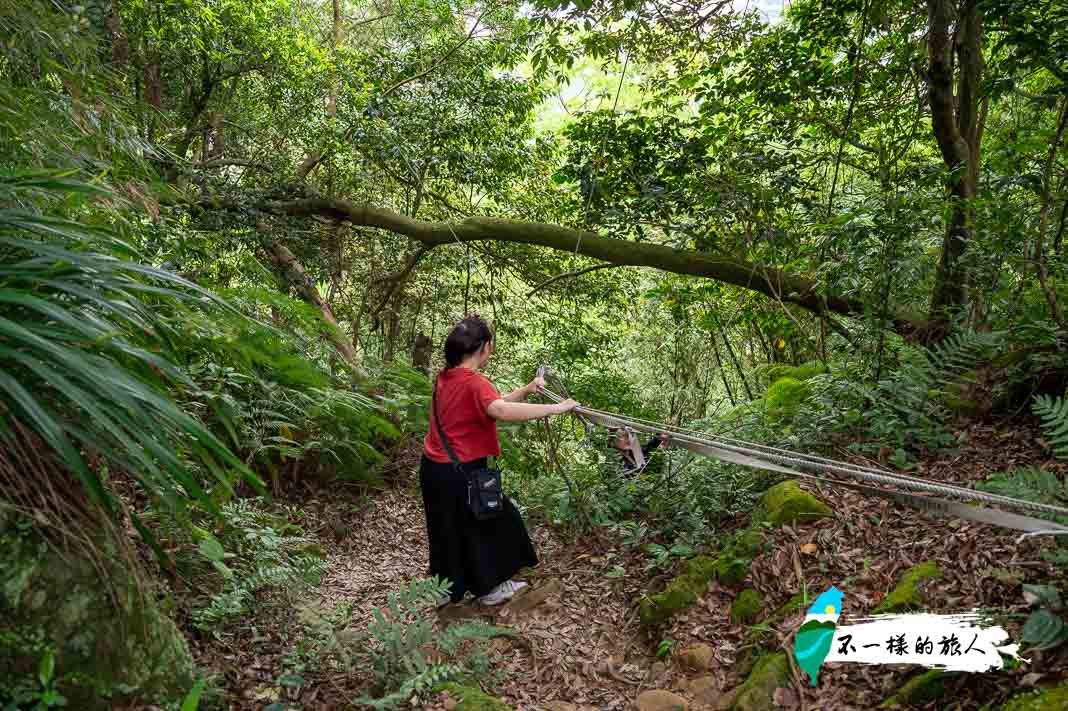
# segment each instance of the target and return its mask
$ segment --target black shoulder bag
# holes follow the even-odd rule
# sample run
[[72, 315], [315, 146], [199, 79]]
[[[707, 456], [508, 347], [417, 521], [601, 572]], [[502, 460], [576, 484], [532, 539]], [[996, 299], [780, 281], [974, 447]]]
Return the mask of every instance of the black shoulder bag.
[[469, 472], [464, 472], [462, 465], [452, 449], [440, 424], [435, 387], [435, 391], [432, 397], [434, 412], [434, 419], [438, 435], [456, 471], [466, 476], [467, 486], [467, 506], [474, 518], [480, 521], [495, 518], [504, 510], [504, 497], [501, 481], [501, 471], [486, 467]]

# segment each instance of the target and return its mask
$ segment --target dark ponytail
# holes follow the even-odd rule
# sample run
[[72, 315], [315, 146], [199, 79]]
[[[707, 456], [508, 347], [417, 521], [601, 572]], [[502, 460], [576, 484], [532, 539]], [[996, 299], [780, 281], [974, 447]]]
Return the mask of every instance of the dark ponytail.
[[493, 337], [489, 327], [483, 319], [477, 314], [471, 314], [459, 322], [451, 331], [445, 341], [444, 350], [445, 370], [459, 366], [464, 358], [476, 352], [487, 343], [492, 343]]

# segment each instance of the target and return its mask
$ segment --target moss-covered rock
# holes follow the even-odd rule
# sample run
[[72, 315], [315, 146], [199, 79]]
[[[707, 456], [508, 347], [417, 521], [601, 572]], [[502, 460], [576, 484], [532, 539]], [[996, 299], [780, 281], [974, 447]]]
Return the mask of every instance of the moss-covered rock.
[[724, 548], [716, 558], [713, 567], [714, 578], [725, 585], [736, 585], [742, 582], [747, 575], [753, 559], [759, 554], [764, 540], [761, 532], [755, 529], [746, 529], [733, 536]]
[[56, 552], [30, 525], [10, 519], [0, 522], [0, 612], [0, 698], [15, 688], [37, 688], [35, 679], [40, 660], [48, 653], [54, 653], [56, 688], [69, 699], [69, 707], [83, 709], [111, 708], [114, 701], [130, 697], [162, 701], [181, 697], [193, 685], [193, 662], [185, 639], [151, 596], [139, 593], [137, 584], [110, 543], [98, 541], [102, 554], [96, 564], [79, 556], [77, 551]]
[[638, 711], [689, 711], [690, 707], [689, 701], [685, 698], [667, 690], [654, 689], [642, 692], [637, 698], [635, 703]]
[[889, 698], [880, 705], [881, 708], [896, 708], [904, 706], [920, 705], [928, 703], [941, 697], [945, 693], [944, 682], [944, 671], [940, 669], [932, 669], [911, 678], [904, 684]]
[[768, 653], [767, 647], [774, 637], [771, 627], [778, 626], [791, 615], [806, 608], [812, 603], [812, 599], [799, 592], [794, 595], [783, 605], [763, 619], [764, 624], [749, 628], [735, 661], [734, 669], [740, 675], [745, 676], [750, 672], [757, 661]]
[[759, 659], [740, 688], [730, 708], [734, 711], [772, 711], [778, 707], [774, 700], [774, 693], [777, 688], [790, 686], [789, 663], [784, 652], [779, 652]]
[[765, 374], [769, 382], [774, 382], [783, 378], [789, 378], [803, 382], [813, 377], [827, 372], [826, 365], [818, 361], [812, 361], [798, 366], [780, 365], [776, 365], [770, 366], [765, 369]]
[[678, 660], [684, 666], [697, 671], [706, 671], [710, 670], [715, 660], [714, 651], [710, 645], [702, 643], [687, 646], [678, 653]]
[[832, 516], [832, 510], [811, 494], [801, 489], [797, 481], [789, 480], [775, 485], [766, 491], [762, 497], [760, 505], [754, 515], [754, 519], [766, 522], [774, 526], [808, 522]]
[[693, 604], [707, 587], [708, 583], [715, 578], [716, 557], [710, 556], [700, 556], [687, 561], [684, 565], [683, 572], [670, 581], [663, 591], [642, 599], [639, 605], [639, 618], [643, 625], [656, 626], [666, 621], [677, 612]]
[[663, 623], [677, 612], [693, 604], [706, 589], [710, 581], [717, 580], [727, 585], [739, 584], [748, 573], [750, 564], [759, 552], [763, 541], [762, 533], [753, 529], [747, 529], [730, 538], [719, 554], [694, 557], [684, 564], [682, 572], [668, 583], [663, 592], [644, 598], [639, 605], [639, 618], [644, 625], [653, 626]]
[[936, 564], [932, 561], [925, 561], [914, 566], [905, 572], [898, 584], [874, 610], [875, 614], [893, 613], [915, 608], [921, 606], [924, 601], [921, 585], [923, 580], [941, 577], [941, 572]]
[[806, 383], [792, 378], [787, 377], [779, 379], [772, 383], [767, 392], [765, 399], [768, 417], [775, 420], [787, 420], [792, 418], [797, 412], [802, 401], [808, 396], [810, 389]]
[[653, 626], [663, 623], [678, 611], [692, 605], [714, 577], [715, 558], [711, 556], [699, 556], [686, 562], [682, 573], [670, 581], [662, 592], [643, 598], [639, 604], [639, 618], [644, 625]]
[[440, 693], [446, 693], [459, 703], [454, 707], [456, 711], [512, 711], [511, 707], [499, 699], [485, 694], [480, 688], [453, 683], [446, 683], [435, 689]]
[[751, 589], [745, 589], [736, 597], [731, 606], [730, 615], [732, 622], [736, 623], [751, 622], [756, 620], [759, 616], [763, 608], [763, 601], [762, 597], [758, 591]]
[[773, 633], [769, 630], [751, 635], [745, 645], [739, 648], [735, 657], [733, 669], [740, 677], [747, 677], [759, 661], [771, 652], [765, 643], [770, 641]]
[[1049, 689], [1025, 693], [1013, 697], [1003, 706], [1001, 711], [1059, 711], [1068, 708], [1068, 685], [1062, 685]]

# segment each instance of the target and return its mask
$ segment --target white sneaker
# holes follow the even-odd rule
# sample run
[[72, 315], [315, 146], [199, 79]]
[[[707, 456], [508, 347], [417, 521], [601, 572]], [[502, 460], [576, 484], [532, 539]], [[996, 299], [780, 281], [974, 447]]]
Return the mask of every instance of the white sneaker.
[[490, 593], [479, 598], [479, 602], [484, 605], [491, 606], [498, 605], [510, 599], [520, 590], [527, 587], [527, 582], [508, 580], [495, 587]]
[[448, 605], [451, 601], [451, 595], [445, 595], [440, 598], [436, 601], [435, 609], [439, 609], [444, 607]]

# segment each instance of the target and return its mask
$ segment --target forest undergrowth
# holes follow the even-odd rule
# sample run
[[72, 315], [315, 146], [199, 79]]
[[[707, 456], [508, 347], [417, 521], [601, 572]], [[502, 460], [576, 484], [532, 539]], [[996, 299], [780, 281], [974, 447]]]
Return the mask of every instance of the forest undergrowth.
[[[1025, 710], [1068, 707], [1067, 541], [941, 518], [811, 482], [781, 482], [760, 472], [663, 445], [637, 477], [625, 477], [604, 433], [571, 418], [499, 426], [507, 490], [522, 510], [542, 558], [519, 597], [492, 611], [466, 604], [433, 612], [446, 582], [427, 579], [427, 543], [416, 470], [443, 339], [462, 316], [478, 311], [492, 325], [495, 350], [485, 372], [502, 393], [523, 385], [548, 364], [579, 403], [623, 415], [1068, 508], [1068, 151], [1068, 17], [1063, 1], [1027, 0], [830, 1], [647, 4], [628, 1], [361, 0], [0, 0], [0, 709], [304, 710], [334, 708], [534, 709], [723, 708], [743, 710], [898, 707]], [[804, 682], [789, 652], [808, 601], [834, 583], [844, 592], [847, 617], [882, 610], [989, 610], [1029, 660], [979, 675], [830, 664], [815, 688]], [[804, 501], [814, 521], [769, 515], [772, 498]]]
[[[795, 607], [774, 622], [759, 625], [731, 618], [738, 588], [713, 583], [692, 607], [660, 629], [642, 628], [634, 604], [642, 595], [660, 588], [686, 554], [716, 548], [715, 536], [664, 562], [656, 545], [671, 549], [654, 516], [640, 515], [631, 521], [652, 531], [642, 540], [609, 523], [579, 534], [535, 514], [529, 522], [543, 562], [524, 576], [540, 594], [537, 604], [479, 610], [472, 602], [443, 616], [415, 603], [406, 636], [377, 640], [377, 644], [395, 644], [399, 674], [392, 682], [394, 691], [429, 667], [469, 664], [487, 691], [517, 709], [553, 708], [553, 701], [600, 709], [629, 709], [642, 691], [672, 689], [702, 708], [725, 708], [753, 662], [747, 658], [759, 644], [760, 654], [785, 649], [805, 607]], [[389, 596], [407, 593], [426, 570], [426, 542], [421, 502], [413, 477], [414, 447], [406, 471], [368, 498], [313, 495], [300, 503], [301, 525], [312, 531], [326, 566], [321, 581], [279, 608], [260, 609], [215, 637], [190, 628], [199, 664], [214, 674], [213, 689], [230, 708], [260, 708], [275, 703], [296, 708], [344, 708], [354, 700], [384, 688], [361, 651], [378, 612], [391, 620]], [[833, 583], [845, 591], [844, 615], [863, 615], [879, 604], [910, 566], [934, 560], [941, 574], [923, 590], [924, 610], [946, 612], [975, 607], [993, 610], [1016, 639], [1032, 607], [1020, 592], [1021, 584], [1064, 585], [1067, 572], [1042, 556], [1050, 548], [1038, 538], [1017, 544], [1016, 536], [987, 526], [935, 519], [848, 490], [813, 489], [837, 511], [834, 520], [779, 529], [753, 562], [744, 587], [760, 593], [761, 611], [770, 615], [804, 593], [810, 598]], [[986, 481], [997, 473], [1028, 465], [1063, 480], [1068, 466], [1050, 459], [1026, 425], [1001, 429], [974, 423], [957, 433], [968, 443], [953, 454], [923, 458], [916, 468], [931, 479], [961, 483]], [[779, 708], [871, 708], [919, 673], [913, 668], [831, 667], [819, 689], [792, 683], [781, 696]], [[1068, 672], [1068, 655], [1062, 646], [1029, 654], [1030, 663], [1011, 673], [1015, 684], [1006, 685], [1004, 673], [947, 676], [938, 706], [951, 698], [957, 709], [978, 709], [1002, 702], [1019, 690], [1041, 685]], [[468, 631], [485, 644], [449, 653], [437, 648], [442, 632], [474, 620], [501, 627], [500, 633]], [[424, 708], [450, 709], [457, 699], [412, 684], [407, 690]], [[715, 654], [707, 669], [697, 672], [682, 661], [681, 650], [707, 644]], [[688, 681], [709, 676], [715, 678], [715, 698], [705, 686], [695, 697]], [[422, 663], [400, 661], [404, 652], [423, 658]], [[724, 537], [737, 522], [717, 532]]]

